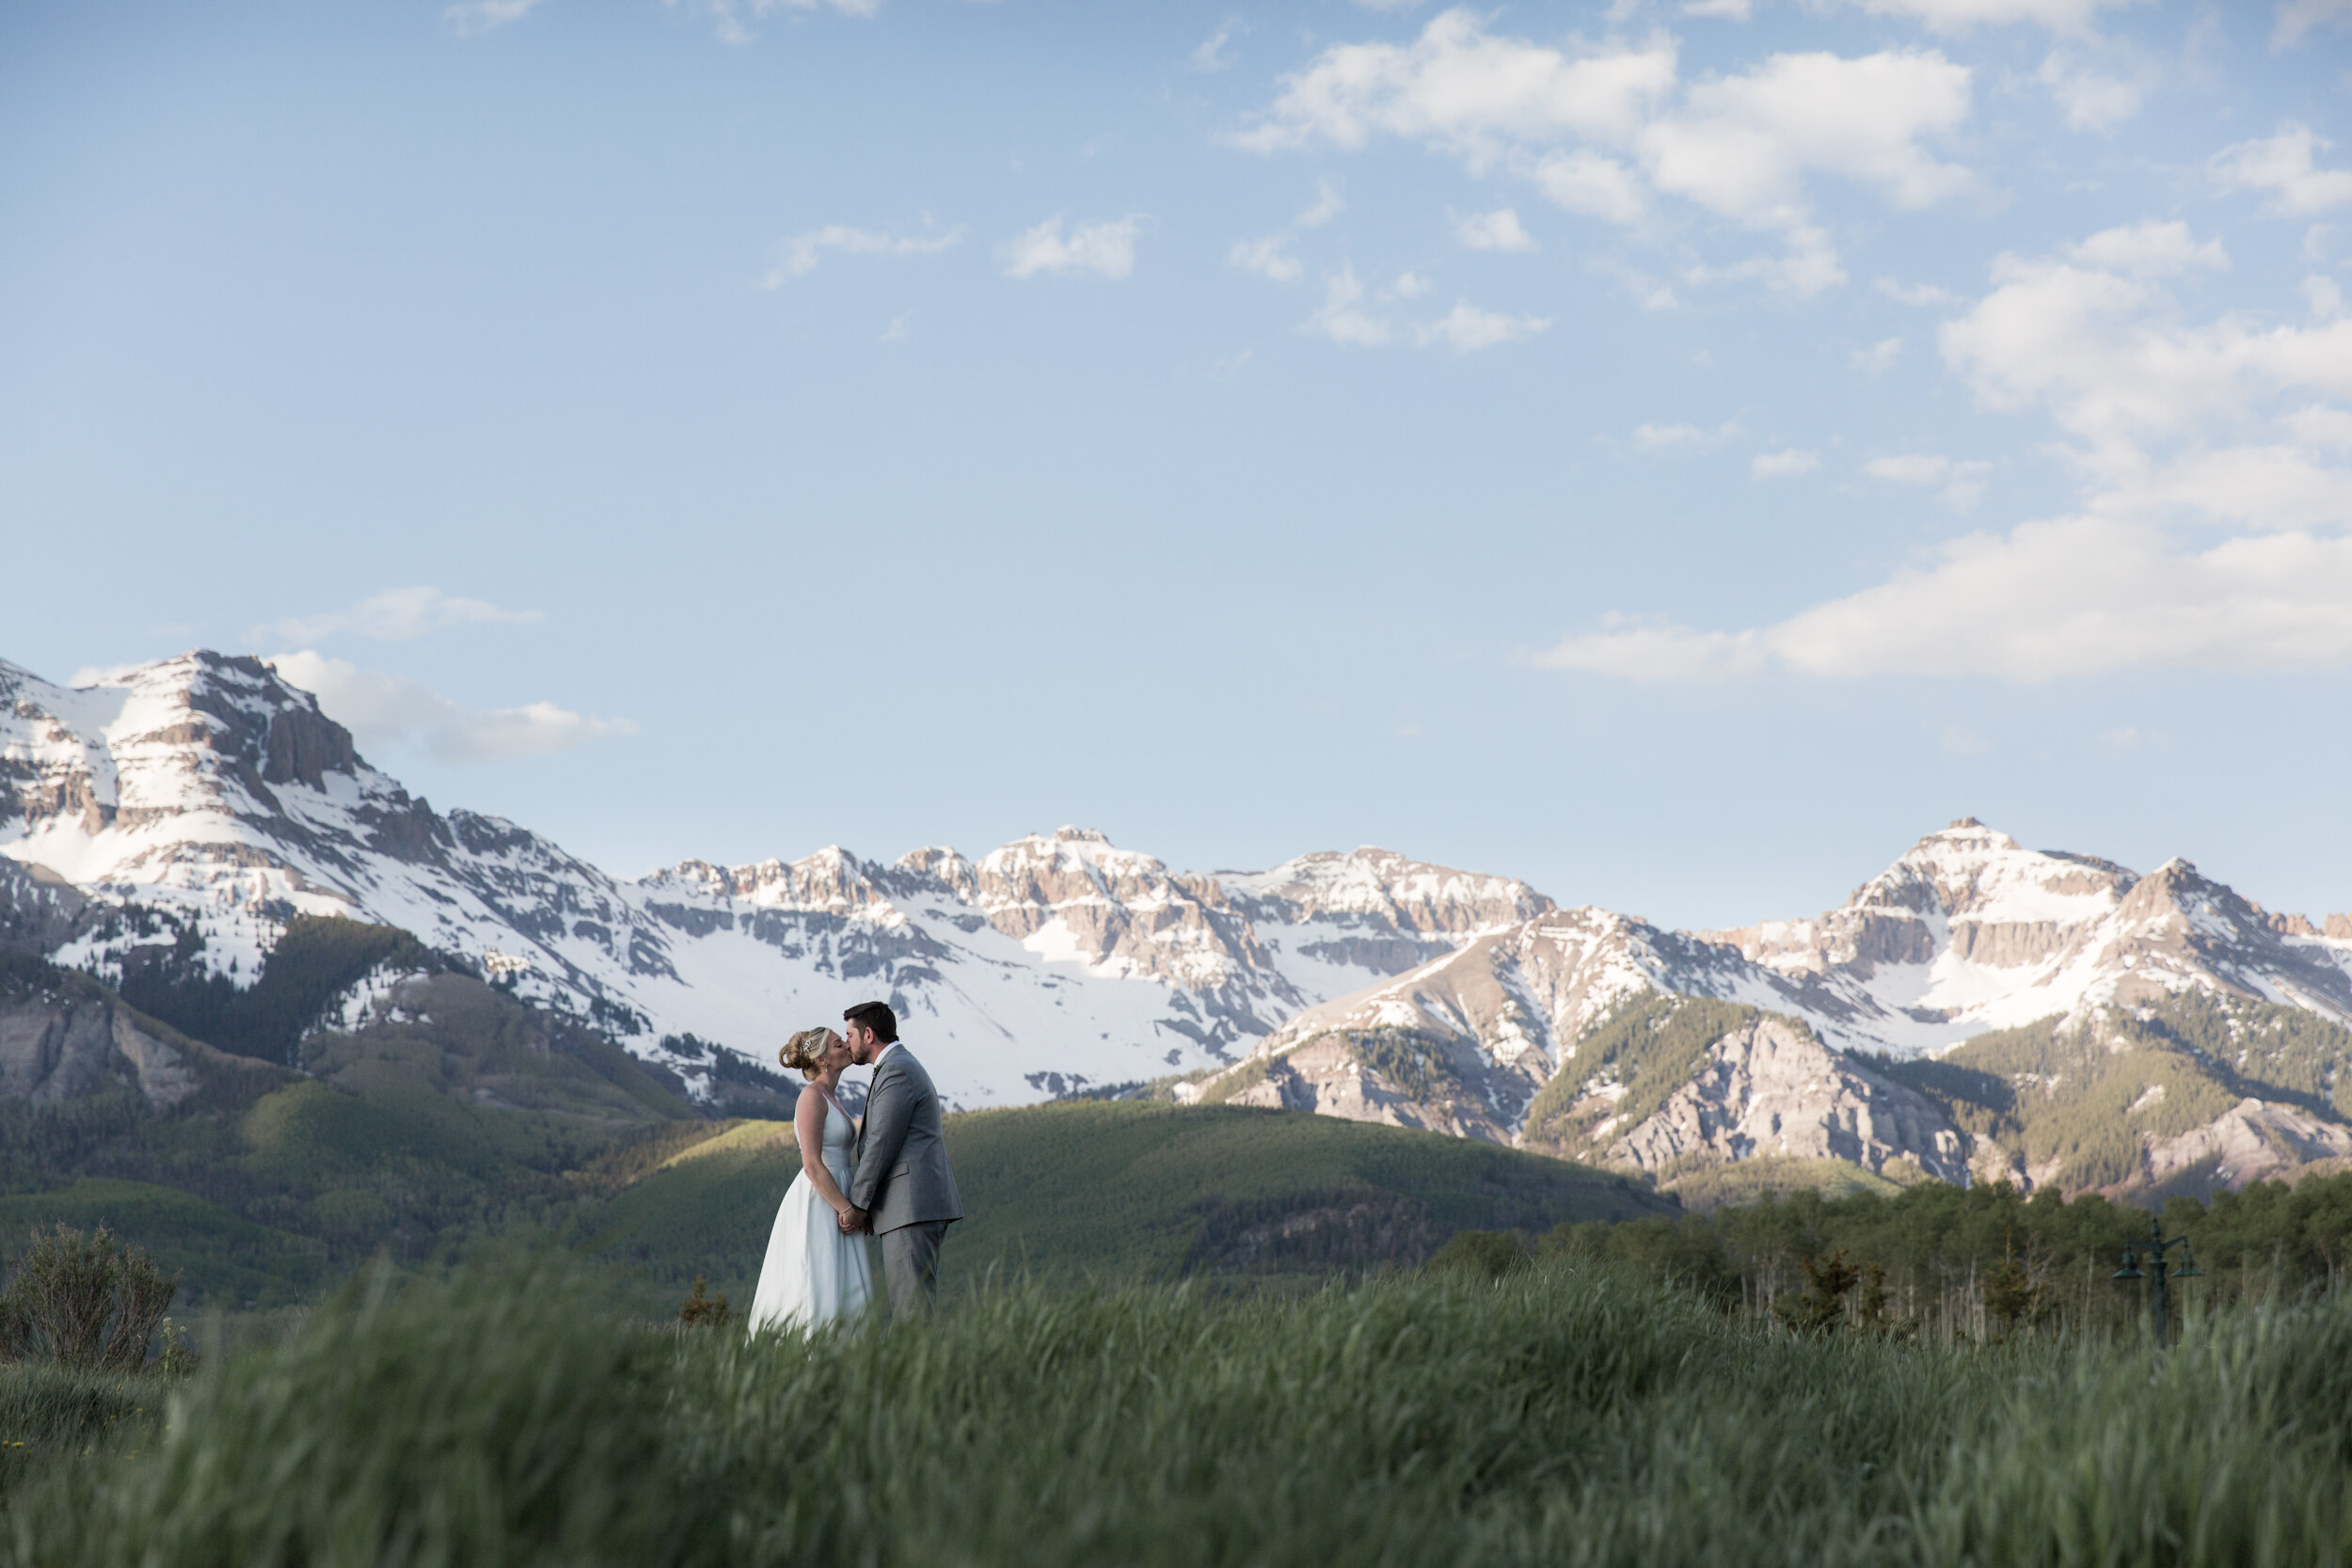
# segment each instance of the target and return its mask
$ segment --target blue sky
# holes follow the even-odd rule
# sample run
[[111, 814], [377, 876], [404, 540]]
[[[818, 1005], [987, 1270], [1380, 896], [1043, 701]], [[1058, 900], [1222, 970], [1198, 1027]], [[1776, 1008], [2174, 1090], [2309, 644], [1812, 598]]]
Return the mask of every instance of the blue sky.
[[13, 581], [0, 656], [54, 678], [202, 645], [278, 656], [412, 788], [521, 820], [613, 869], [947, 842], [970, 851], [1067, 821], [1203, 870], [1371, 841], [1686, 926], [1812, 912], [1954, 816], [2145, 867], [2180, 853], [2275, 908], [2352, 910], [2352, 840], [2340, 820], [2352, 700], [2352, 7], [1963, 0], [1498, 6], [684, 3], [83, 5], [25, 0], [0, 22], [0, 518]]

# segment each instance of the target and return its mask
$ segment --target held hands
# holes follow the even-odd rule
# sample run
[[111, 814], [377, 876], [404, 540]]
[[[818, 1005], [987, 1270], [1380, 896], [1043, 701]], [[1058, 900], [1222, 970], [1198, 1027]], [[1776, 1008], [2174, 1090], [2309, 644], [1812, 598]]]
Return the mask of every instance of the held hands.
[[855, 1235], [866, 1231], [869, 1228], [870, 1219], [868, 1212], [851, 1206], [841, 1211], [837, 1215], [837, 1224], [841, 1232], [846, 1235]]

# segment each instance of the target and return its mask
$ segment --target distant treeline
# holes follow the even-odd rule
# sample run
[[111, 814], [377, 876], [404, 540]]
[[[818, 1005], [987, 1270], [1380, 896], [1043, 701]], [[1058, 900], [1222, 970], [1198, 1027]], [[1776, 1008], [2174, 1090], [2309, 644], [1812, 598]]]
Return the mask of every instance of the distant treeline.
[[[1928, 1182], [1889, 1197], [1865, 1193], [1827, 1199], [1809, 1191], [1698, 1214], [1561, 1226], [1537, 1242], [1539, 1255], [1600, 1260], [1694, 1291], [1730, 1311], [1820, 1328], [1856, 1327], [1940, 1338], [1997, 1338], [2032, 1328], [2121, 1329], [2139, 1322], [2147, 1312], [2148, 1283], [2114, 1280], [2125, 1245], [2143, 1243], [2157, 1214], [2090, 1194], [2068, 1202], [2053, 1188], [2026, 1196], [2007, 1182], [1969, 1189]], [[2201, 1276], [2169, 1281], [2173, 1311], [2189, 1316], [2240, 1302], [2300, 1300], [2333, 1291], [2352, 1261], [2352, 1172], [2283, 1182], [2258, 1182], [2206, 1203], [2174, 1197], [2160, 1212], [2166, 1236], [2185, 1236]]]

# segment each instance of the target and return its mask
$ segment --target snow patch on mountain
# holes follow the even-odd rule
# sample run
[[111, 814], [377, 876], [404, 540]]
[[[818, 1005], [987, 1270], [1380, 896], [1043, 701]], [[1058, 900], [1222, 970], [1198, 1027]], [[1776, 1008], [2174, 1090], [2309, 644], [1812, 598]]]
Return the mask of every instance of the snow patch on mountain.
[[[975, 860], [935, 846], [883, 864], [838, 847], [733, 867], [692, 859], [632, 882], [615, 879], [510, 821], [463, 811], [441, 814], [358, 756], [348, 734], [262, 661], [200, 652], [104, 673], [73, 689], [0, 663], [0, 857], [46, 873], [109, 907], [158, 909], [201, 932], [200, 963], [249, 984], [289, 917], [337, 914], [403, 927], [530, 1000], [589, 1016], [699, 1085], [708, 1065], [660, 1042], [689, 1034], [765, 1058], [795, 1029], [837, 1019], [846, 1003], [882, 995], [898, 1006], [946, 1095], [962, 1106], [1011, 1103], [1224, 1063], [1296, 1011], [1415, 963], [1504, 917], [1549, 906], [1520, 883], [1423, 864], [1377, 849], [1310, 857], [1248, 879], [1245, 909], [1212, 876], [1184, 874], [1079, 827], [1021, 838]], [[111, 974], [152, 930], [83, 926], [54, 957]], [[338, 1018], [358, 1017], [381, 997], [347, 996]], [[1257, 921], [1281, 930], [1274, 945], [1259, 941]]]

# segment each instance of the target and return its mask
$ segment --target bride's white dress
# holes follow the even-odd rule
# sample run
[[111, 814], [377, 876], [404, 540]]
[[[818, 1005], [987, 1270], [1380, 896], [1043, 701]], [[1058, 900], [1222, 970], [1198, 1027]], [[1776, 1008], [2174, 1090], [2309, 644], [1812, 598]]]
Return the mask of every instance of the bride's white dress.
[[[863, 1311], [871, 1296], [870, 1264], [865, 1237], [843, 1235], [834, 1212], [820, 1196], [804, 1169], [796, 1176], [779, 1207], [750, 1313], [750, 1331], [755, 1335], [770, 1327], [813, 1328]], [[837, 1101], [826, 1094], [821, 1150], [825, 1165], [843, 1193], [849, 1190], [854, 1127]]]

